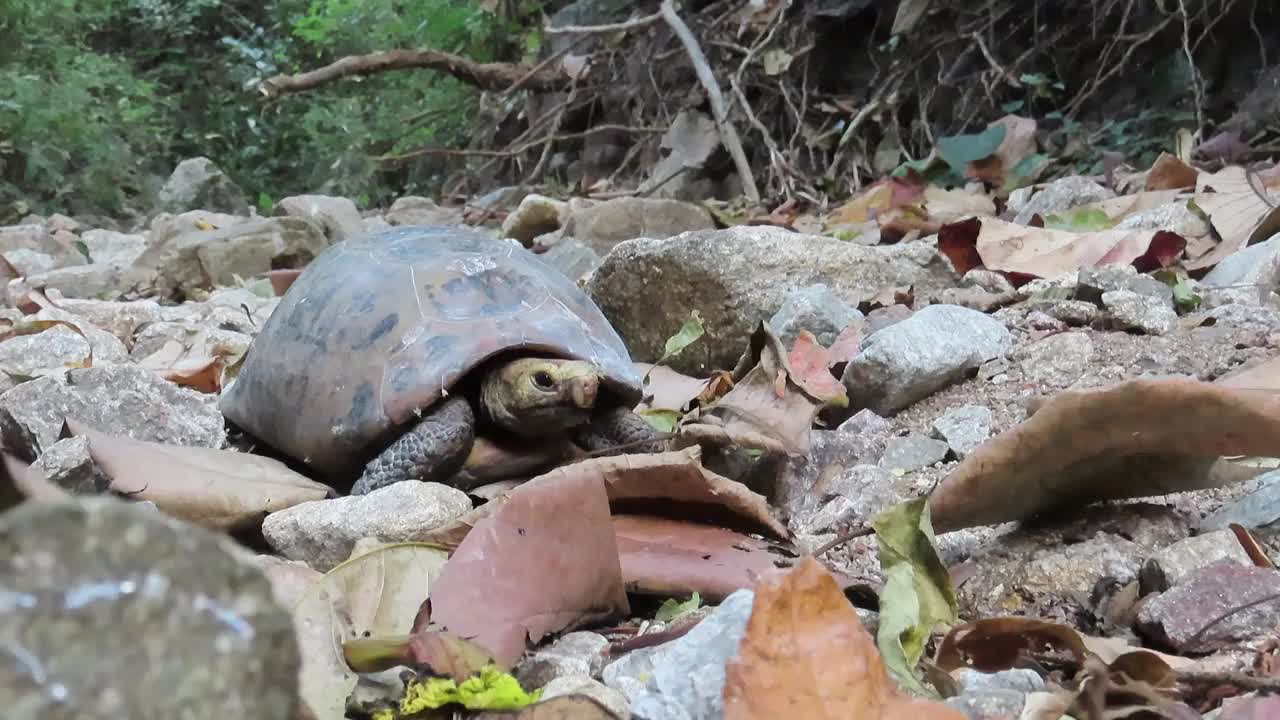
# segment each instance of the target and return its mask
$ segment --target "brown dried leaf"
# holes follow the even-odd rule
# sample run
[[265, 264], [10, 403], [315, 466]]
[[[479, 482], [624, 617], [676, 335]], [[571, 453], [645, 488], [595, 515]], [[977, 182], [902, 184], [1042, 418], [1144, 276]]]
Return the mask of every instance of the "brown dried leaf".
[[258, 524], [266, 514], [304, 502], [334, 496], [334, 490], [291, 470], [283, 463], [270, 458], [228, 450], [199, 447], [168, 445], [103, 433], [69, 417], [65, 423], [74, 435], [87, 437], [94, 462], [112, 479], [111, 490], [135, 500], [151, 500], [163, 512], [204, 527], [220, 530], [238, 529]]
[[833, 368], [842, 363], [846, 363], [856, 357], [860, 350], [861, 343], [866, 329], [866, 318], [855, 318], [839, 334], [828, 350], [829, 356], [829, 366]]
[[937, 532], [1023, 519], [1047, 510], [1098, 500], [1150, 496], [1212, 487], [1243, 478], [1218, 460], [1222, 456], [1247, 455], [1272, 456], [1280, 442], [1280, 394], [1182, 378], [1132, 380], [1100, 388], [1061, 392], [1044, 402], [1028, 419], [977, 448], [935, 489], [930, 502]]
[[787, 360], [787, 353], [766, 322], [762, 321], [749, 341], [749, 346], [734, 372], [736, 383], [732, 390], [709, 407], [687, 416], [679, 429], [680, 440], [687, 442], [697, 442], [753, 448], [775, 453], [799, 456], [808, 454], [810, 431], [815, 418], [824, 405], [823, 400], [811, 394], [794, 380], [795, 375]]
[[718, 602], [736, 590], [753, 586], [761, 575], [774, 569], [776, 563], [789, 558], [773, 551], [768, 543], [733, 531], [713, 526], [642, 515], [616, 515], [614, 525], [624, 580], [630, 592], [663, 595], [686, 595], [696, 591], [709, 601]]
[[1177, 157], [1166, 152], [1162, 152], [1152, 166], [1147, 175], [1145, 190], [1152, 191], [1172, 190], [1195, 187], [1199, 171], [1187, 164]]
[[882, 720], [919, 720], [925, 718], [964, 720], [964, 713], [939, 703], [915, 699], [903, 694], [889, 677], [874, 642], [831, 574], [809, 555], [789, 571], [771, 574], [757, 585], [751, 616], [736, 656], [727, 664], [724, 691], [724, 720], [770, 720], [793, 717], [817, 720], [859, 718]]
[[278, 297], [284, 295], [296, 279], [302, 273], [303, 269], [277, 269], [265, 272], [264, 274], [270, 281], [274, 294]]
[[822, 400], [828, 405], [836, 407], [847, 407], [848, 403], [847, 391], [842, 382], [833, 376], [829, 368], [832, 364], [829, 351], [817, 342], [816, 337], [807, 330], [802, 330], [797, 337], [788, 356], [788, 362], [792, 370], [792, 377], [814, 397]]
[[596, 472], [565, 472], [538, 477], [515, 489], [492, 515], [479, 521], [460, 543], [432, 591], [430, 611], [433, 623], [485, 647], [500, 662], [510, 667], [525, 652], [527, 638], [537, 642], [545, 635], [629, 612], [605, 489]]
[[223, 386], [223, 372], [228, 363], [226, 357], [219, 356], [204, 358], [189, 358], [182, 360], [159, 372], [161, 377], [182, 386], [206, 393], [219, 393]]
[[676, 411], [683, 411], [690, 401], [698, 397], [706, 388], [709, 381], [692, 377], [678, 372], [666, 366], [646, 363], [634, 363], [638, 372], [648, 378], [646, 386], [646, 397], [634, 409], [638, 411], [648, 409], [666, 409]]
[[1034, 119], [1010, 114], [989, 123], [988, 128], [1002, 124], [1006, 129], [1005, 137], [992, 155], [982, 159], [969, 162], [966, 168], [966, 176], [980, 180], [997, 187], [1003, 186], [1010, 170], [1036, 151], [1036, 136], [1037, 124]]
[[[1228, 256], [1255, 242], [1260, 242], [1280, 230], [1280, 212], [1259, 195], [1250, 182], [1243, 168], [1234, 165], [1212, 174], [1203, 173], [1199, 176], [1194, 203], [1206, 214], [1221, 240], [1213, 250], [1187, 263], [1186, 268], [1191, 271], [1212, 267]], [[1258, 190], [1269, 190], [1277, 183], [1273, 180]]]
[[1051, 277], [1084, 267], [1109, 264], [1130, 264], [1147, 254], [1151, 245], [1163, 236], [1180, 239], [1183, 247], [1186, 242], [1174, 233], [1166, 231], [1116, 229], [1084, 233], [1026, 226], [993, 218], [984, 218], [974, 245], [985, 267], [992, 270], [1042, 278]]
[[995, 672], [1016, 667], [1019, 659], [1025, 652], [1039, 653], [1048, 650], [1060, 650], [1070, 652], [1077, 662], [1083, 661], [1086, 651], [1082, 638], [1074, 629], [1060, 624], [1027, 617], [1000, 617], [983, 619], [953, 627], [940, 642], [933, 662], [947, 673], [966, 666], [982, 672]]

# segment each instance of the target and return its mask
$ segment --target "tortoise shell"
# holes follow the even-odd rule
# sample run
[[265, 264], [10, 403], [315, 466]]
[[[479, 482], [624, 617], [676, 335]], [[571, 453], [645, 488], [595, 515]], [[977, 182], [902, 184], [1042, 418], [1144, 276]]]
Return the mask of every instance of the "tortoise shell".
[[238, 376], [224, 391], [219, 406], [225, 417], [257, 439], [333, 478], [357, 474], [377, 444], [386, 442], [480, 364], [502, 352], [523, 351], [589, 361], [597, 365], [617, 401], [633, 407], [642, 396], [641, 380], [622, 340], [593, 301], [568, 278], [522, 247], [466, 227], [402, 226], [337, 243], [319, 254], [291, 285], [248, 350]]

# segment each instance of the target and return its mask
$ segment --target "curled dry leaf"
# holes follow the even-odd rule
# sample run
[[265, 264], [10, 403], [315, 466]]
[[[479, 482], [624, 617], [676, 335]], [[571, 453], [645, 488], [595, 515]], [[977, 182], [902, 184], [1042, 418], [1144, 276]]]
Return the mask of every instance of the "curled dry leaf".
[[1010, 114], [993, 121], [988, 127], [1001, 126], [1005, 128], [1004, 138], [996, 149], [990, 156], [969, 162], [966, 168], [966, 176], [980, 180], [996, 187], [1003, 186], [1011, 173], [1021, 163], [1035, 153], [1037, 122], [1033, 119]]
[[864, 317], [859, 317], [850, 322], [840, 333], [828, 349], [828, 359], [829, 367], [833, 369], [853, 359], [860, 351], [861, 344], [866, 331], [866, 321]]
[[291, 470], [283, 463], [270, 458], [228, 450], [162, 444], [103, 433], [69, 417], [65, 423], [73, 435], [88, 437], [91, 458], [111, 480], [111, 491], [136, 500], [151, 500], [163, 512], [201, 526], [219, 530], [232, 530], [260, 524], [264, 515], [307, 501], [324, 499], [335, 494], [332, 489]]
[[812, 557], [806, 557], [789, 571], [770, 573], [756, 588], [751, 615], [736, 655], [726, 666], [724, 693], [724, 720], [775, 720], [781, 718], [831, 719], [864, 718], [880, 720], [963, 720], [964, 714], [943, 704], [912, 698], [902, 693], [888, 675], [872, 639], [832, 575]]
[[1263, 185], [1255, 190], [1243, 167], [1233, 166], [1211, 174], [1202, 172], [1198, 178], [1194, 203], [1208, 218], [1221, 241], [1210, 251], [1186, 263], [1186, 270], [1193, 271], [1210, 268], [1232, 254], [1253, 243], [1265, 240], [1280, 229], [1280, 211], [1274, 198], [1266, 198], [1265, 194], [1280, 186], [1280, 179], [1264, 179]]
[[434, 675], [449, 677], [460, 683], [479, 672], [487, 665], [492, 664], [505, 672], [510, 669], [498, 665], [491, 654], [478, 645], [449, 632], [426, 630], [403, 636], [386, 636], [374, 638], [359, 638], [345, 642], [343, 648], [344, 659], [350, 668], [361, 673], [378, 672], [402, 665], [413, 667], [426, 667]]
[[614, 527], [624, 580], [629, 590], [634, 593], [683, 596], [695, 591], [711, 602], [718, 602], [736, 590], [753, 586], [761, 575], [774, 569], [777, 563], [791, 558], [771, 549], [770, 544], [724, 528], [658, 517], [635, 515], [614, 516]]
[[826, 223], [828, 228], [844, 225], [857, 225], [873, 220], [890, 209], [918, 204], [924, 198], [924, 185], [905, 178], [889, 177], [877, 181], [833, 211], [828, 217]]
[[1038, 278], [1049, 278], [1084, 267], [1111, 264], [1132, 264], [1144, 271], [1166, 266], [1184, 250], [1186, 239], [1169, 231], [1112, 229], [1093, 232], [1076, 232], [1033, 227], [991, 218], [975, 218], [944, 227], [940, 232], [939, 249], [947, 255], [959, 273], [978, 266], [1008, 274], [1014, 281]]
[[546, 635], [629, 611], [605, 490], [596, 473], [551, 473], [525, 483], [508, 494], [506, 501], [490, 516], [479, 520], [458, 546], [431, 594], [430, 614], [440, 628], [476, 642], [509, 667], [525, 652], [527, 638], [536, 642]]
[[810, 428], [826, 402], [797, 381], [782, 344], [763, 320], [750, 338], [749, 345], [734, 371], [735, 386], [710, 407], [688, 414], [679, 429], [680, 441], [739, 446], [801, 457], [809, 452]]
[[1020, 520], [1048, 510], [1099, 500], [1150, 496], [1215, 487], [1252, 476], [1257, 469], [1236, 468], [1219, 459], [1223, 456], [1251, 455], [1272, 456], [1280, 445], [1280, 394], [1267, 390], [1252, 390], [1182, 378], [1132, 380], [1100, 388], [1060, 392], [1044, 403], [1026, 420], [982, 445], [964, 459], [937, 488], [930, 499], [935, 529], [944, 532], [972, 526]]
[[404, 636], [410, 632], [418, 609], [431, 591], [447, 559], [447, 553], [441, 548], [421, 543], [395, 543], [381, 546], [353, 557], [335, 567], [311, 585], [293, 607], [294, 628], [303, 662], [299, 672], [299, 695], [317, 717], [326, 720], [345, 717], [346, 700], [356, 683], [356, 675], [344, 658], [344, 643], [364, 637]]
[[688, 404], [702, 393], [708, 384], [708, 380], [696, 378], [680, 373], [666, 366], [643, 363], [635, 363], [637, 371], [643, 376], [648, 376], [645, 397], [635, 409], [639, 411], [654, 409], [670, 410], [679, 412], [685, 409]]
[[224, 386], [224, 371], [228, 364], [226, 356], [217, 356], [206, 358], [188, 358], [160, 371], [159, 376], [176, 384], [207, 393], [219, 393]]
[[1166, 152], [1162, 152], [1148, 172], [1146, 178], [1146, 190], [1151, 191], [1172, 190], [1184, 188], [1195, 188], [1199, 171], [1189, 165], [1178, 158]]
[[847, 407], [848, 403], [847, 391], [842, 382], [833, 376], [829, 368], [832, 364], [829, 351], [820, 344], [812, 333], [803, 329], [797, 337], [789, 354], [788, 359], [794, 380], [814, 397], [822, 400], [828, 405], [836, 407]]
[[953, 627], [942, 639], [935, 654], [934, 663], [946, 672], [967, 667], [983, 672], [995, 672], [1016, 667], [1019, 659], [1024, 653], [1040, 653], [1047, 650], [1069, 652], [1078, 663], [1083, 661], [1087, 652], [1083, 640], [1075, 630], [1062, 624], [1026, 617], [1000, 617], [982, 619]]

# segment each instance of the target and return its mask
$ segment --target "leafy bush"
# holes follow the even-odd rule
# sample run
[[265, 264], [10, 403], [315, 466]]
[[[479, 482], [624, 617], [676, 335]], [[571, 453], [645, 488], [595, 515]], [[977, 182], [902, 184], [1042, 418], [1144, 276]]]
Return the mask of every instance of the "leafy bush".
[[253, 197], [269, 198], [302, 192], [330, 192], [372, 204], [430, 184], [430, 164], [385, 170], [373, 157], [428, 143], [446, 145], [464, 141], [478, 99], [474, 91], [451, 79], [429, 71], [392, 73], [333, 85], [263, 103], [253, 86], [265, 77], [315, 68], [346, 55], [396, 48], [432, 47], [487, 61], [502, 51], [510, 30], [474, 3], [461, 0], [184, 0], [10, 0], [0, 5], [0, 203], [21, 198], [40, 211], [123, 213], [149, 210], [150, 194], [179, 160], [200, 154], [212, 158]]

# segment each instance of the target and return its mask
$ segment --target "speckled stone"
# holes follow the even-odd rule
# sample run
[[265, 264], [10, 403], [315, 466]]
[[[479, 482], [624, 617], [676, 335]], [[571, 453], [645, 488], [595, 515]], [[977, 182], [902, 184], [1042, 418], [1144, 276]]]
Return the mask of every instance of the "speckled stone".
[[24, 504], [0, 516], [0, 705], [6, 718], [185, 720], [289, 720], [295, 713], [300, 662], [291, 615], [273, 599], [271, 584], [245, 553], [226, 538], [166, 516], [156, 510], [111, 498], [82, 498], [75, 501]]

